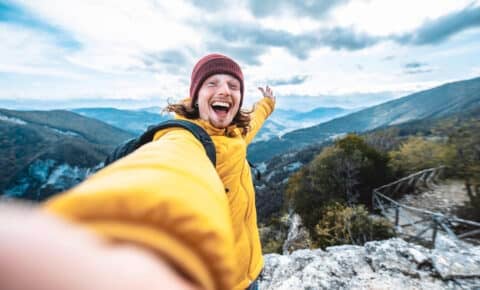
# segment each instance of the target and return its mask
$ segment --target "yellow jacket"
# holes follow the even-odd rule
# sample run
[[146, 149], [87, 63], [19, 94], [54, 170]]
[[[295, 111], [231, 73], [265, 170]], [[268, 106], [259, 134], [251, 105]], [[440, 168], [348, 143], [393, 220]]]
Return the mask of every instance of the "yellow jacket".
[[186, 130], [175, 128], [159, 131], [155, 137], [156, 142], [150, 142], [131, 154], [105, 168], [75, 188], [50, 200], [45, 206], [46, 210], [53, 212], [69, 220], [87, 226], [113, 242], [136, 243], [163, 256], [204, 289], [244, 289], [257, 277], [263, 265], [263, 261], [257, 227], [253, 185], [246, 157], [246, 148], [275, 106], [272, 100], [265, 98], [256, 104], [252, 119], [250, 132], [243, 138], [238, 128], [217, 129], [200, 120], [193, 121], [204, 127], [211, 136], [216, 146], [217, 160], [216, 171], [208, 158], [201, 143]]

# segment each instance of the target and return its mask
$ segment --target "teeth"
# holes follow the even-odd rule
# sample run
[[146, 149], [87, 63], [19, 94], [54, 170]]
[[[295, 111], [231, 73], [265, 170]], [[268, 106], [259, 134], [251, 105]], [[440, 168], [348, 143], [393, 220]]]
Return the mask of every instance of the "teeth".
[[219, 106], [227, 108], [230, 108], [230, 104], [225, 102], [217, 101], [216, 101], [212, 103], [212, 106]]

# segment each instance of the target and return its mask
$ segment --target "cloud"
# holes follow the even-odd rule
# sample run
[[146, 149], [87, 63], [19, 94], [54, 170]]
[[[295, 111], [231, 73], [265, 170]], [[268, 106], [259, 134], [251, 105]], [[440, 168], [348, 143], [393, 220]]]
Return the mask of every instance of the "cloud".
[[179, 50], [164, 50], [166, 51], [150, 52], [144, 53], [141, 59], [141, 66], [131, 67], [131, 70], [140, 70], [150, 72], [167, 72], [176, 74], [185, 73], [190, 64], [189, 58], [183, 51]]
[[354, 50], [358, 50], [372, 46], [379, 42], [382, 38], [369, 35], [365, 33], [357, 33], [354, 29], [350, 28], [337, 27], [332, 29], [319, 31], [319, 43], [331, 48], [335, 50], [341, 50], [343, 49], [352, 51]]
[[221, 41], [210, 41], [206, 43], [207, 51], [212, 52], [217, 52], [226, 54], [230, 56], [235, 59], [238, 59], [240, 62], [251, 65], [261, 65], [260, 57], [267, 52], [268, 47], [264, 45], [258, 45], [253, 43], [246, 45], [240, 45], [232, 43], [226, 43], [220, 40]]
[[[480, 8], [470, 5], [463, 9], [426, 22], [416, 30], [400, 35], [376, 36], [362, 31], [358, 31], [353, 27], [344, 27], [340, 26], [326, 27], [298, 34], [294, 34], [287, 31], [263, 27], [256, 22], [237, 22], [228, 21], [204, 23], [206, 30], [214, 36], [208, 48], [217, 47], [229, 48], [228, 51], [250, 51], [253, 55], [240, 53], [240, 58], [249, 64], [256, 65], [260, 63], [261, 54], [273, 47], [283, 48], [298, 59], [303, 60], [308, 59], [312, 51], [324, 47], [337, 51], [343, 50], [350, 51], [356, 51], [371, 47], [379, 43], [392, 40], [402, 45], [413, 45], [434, 44], [466, 29], [480, 25]], [[337, 6], [348, 1], [311, 1], [307, 2], [292, 0], [279, 3], [273, 0], [259, 1], [248, 0], [248, 5], [254, 15], [260, 17], [274, 15], [286, 9], [303, 16], [320, 16]], [[198, 5], [205, 7], [222, 7], [221, 1], [212, 0], [205, 2], [193, 1]], [[393, 60], [395, 56], [387, 56], [382, 60], [387, 61]]]
[[360, 93], [342, 94], [320, 95], [307, 95], [295, 94], [277, 95], [277, 106], [283, 108], [294, 108], [300, 111], [308, 111], [316, 107], [339, 107], [352, 109], [353, 108], [359, 108], [371, 106], [382, 103], [400, 96], [396, 92], [388, 91], [381, 91], [383, 92], [371, 93]]
[[211, 10], [216, 11], [220, 10], [226, 6], [226, 4], [224, 1], [220, 0], [191, 0], [191, 3], [195, 5], [197, 7], [201, 8], [205, 10]]
[[306, 80], [310, 78], [310, 76], [306, 75], [295, 75], [288, 79], [272, 79], [265, 81], [270, 85], [275, 86], [292, 85], [296, 85], [303, 84]]
[[480, 27], [480, 6], [474, 7], [472, 4], [463, 9], [426, 22], [415, 31], [413, 32], [398, 36], [391, 36], [394, 40], [401, 44], [411, 44], [418, 45], [435, 44], [441, 42], [462, 31], [475, 27]]
[[317, 19], [325, 15], [334, 8], [342, 4], [349, 2], [349, 0], [341, 0], [319, 1], [288, 0], [284, 1], [268, 0], [259, 1], [255, 0], [248, 0], [248, 6], [253, 14], [258, 17], [274, 16], [282, 12], [288, 12], [298, 16], [306, 16]]
[[81, 48], [81, 43], [70, 35], [68, 32], [46, 21], [25, 8], [7, 1], [0, 1], [0, 23], [5, 23], [16, 26], [23, 27], [51, 36], [55, 41], [59, 45], [66, 49], [77, 50]]
[[404, 72], [407, 74], [413, 74], [428, 73], [433, 71], [433, 70], [428, 64], [419, 62], [409, 62], [411, 63], [406, 63], [404, 66]]
[[311, 51], [323, 47], [327, 47], [333, 50], [360, 50], [374, 45], [382, 39], [363, 33], [358, 33], [354, 29], [338, 27], [326, 29], [321, 29], [301, 34], [293, 34], [286, 31], [272, 29], [260, 27], [252, 23], [226, 22], [212, 22], [206, 25], [208, 30], [212, 32], [212, 36], [217, 39], [210, 41], [209, 48], [221, 47], [222, 48], [235, 51], [235, 49], [247, 51], [249, 53], [239, 55], [244, 61], [250, 64], [259, 64], [259, 56], [272, 47], [278, 47], [286, 49], [290, 54], [301, 60], [307, 59]]
[[425, 66], [426, 66], [426, 64], [418, 62], [413, 62], [409, 63], [406, 63], [404, 67], [408, 69], [412, 69], [419, 68]]

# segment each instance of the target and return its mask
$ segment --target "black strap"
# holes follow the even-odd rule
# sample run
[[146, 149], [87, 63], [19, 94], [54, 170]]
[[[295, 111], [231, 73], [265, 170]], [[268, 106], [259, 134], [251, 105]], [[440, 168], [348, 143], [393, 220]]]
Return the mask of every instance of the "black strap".
[[152, 141], [155, 134], [160, 130], [176, 127], [182, 128], [187, 130], [202, 143], [208, 157], [214, 166], [216, 166], [216, 155], [215, 146], [211, 138], [203, 128], [191, 122], [183, 120], [168, 120], [159, 124], [151, 126], [139, 137], [128, 140], [124, 143], [116, 148], [106, 159], [104, 163], [105, 166], [131, 153], [142, 146]]
[[214, 166], [216, 165], [216, 156], [215, 147], [213, 142], [211, 138], [203, 128], [191, 122], [184, 120], [168, 120], [156, 125], [150, 126], [144, 134], [142, 134], [138, 140], [137, 149], [147, 143], [151, 142], [155, 134], [160, 130], [169, 128], [178, 127], [183, 128], [187, 130], [196, 138], [201, 142], [205, 150], [208, 157]]
[[248, 160], [247, 161], [250, 167], [254, 172], [255, 176], [255, 179], [259, 181], [260, 179], [261, 181], [261, 172], [257, 167], [256, 165], [252, 163]]

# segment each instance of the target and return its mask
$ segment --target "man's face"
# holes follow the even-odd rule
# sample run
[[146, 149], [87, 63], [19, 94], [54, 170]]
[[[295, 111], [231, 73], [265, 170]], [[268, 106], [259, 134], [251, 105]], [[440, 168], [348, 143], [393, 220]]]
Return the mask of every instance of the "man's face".
[[230, 125], [233, 119], [239, 110], [241, 98], [241, 85], [239, 80], [232, 76], [227, 74], [215, 74], [205, 80], [199, 90], [197, 99], [200, 118], [201, 119], [208, 121], [216, 128], [225, 128]]

